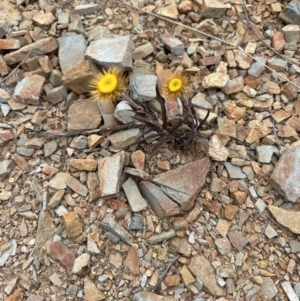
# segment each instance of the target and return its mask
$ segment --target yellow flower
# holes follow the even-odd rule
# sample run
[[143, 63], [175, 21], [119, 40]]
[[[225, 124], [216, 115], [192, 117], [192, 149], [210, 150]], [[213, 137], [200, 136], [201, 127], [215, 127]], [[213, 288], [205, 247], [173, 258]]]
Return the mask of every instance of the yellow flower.
[[126, 79], [122, 71], [116, 67], [110, 67], [108, 70], [103, 72], [96, 75], [91, 84], [93, 91], [92, 89], [91, 93], [95, 98], [105, 102], [115, 102], [126, 90]]
[[181, 73], [177, 72], [173, 74], [164, 82], [162, 89], [163, 87], [163, 95], [161, 95], [165, 98], [177, 99], [179, 97], [184, 95], [187, 91], [189, 83], [188, 77], [185, 76]]

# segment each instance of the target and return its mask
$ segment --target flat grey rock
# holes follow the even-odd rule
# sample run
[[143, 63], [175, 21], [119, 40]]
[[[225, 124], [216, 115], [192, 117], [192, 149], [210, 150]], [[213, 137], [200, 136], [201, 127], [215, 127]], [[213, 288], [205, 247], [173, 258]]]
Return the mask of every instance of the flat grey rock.
[[162, 191], [159, 186], [156, 185], [149, 181], [141, 181], [139, 185], [141, 192], [144, 197], [149, 203], [151, 207], [157, 216], [162, 217], [177, 215], [182, 212], [179, 206]]
[[122, 188], [123, 188], [130, 206], [133, 212], [139, 212], [147, 209], [148, 205], [146, 201], [142, 196], [135, 181], [131, 178], [129, 177], [126, 182], [123, 183]]
[[130, 36], [120, 36], [112, 38], [103, 38], [99, 40], [93, 41], [86, 50], [85, 57], [92, 60], [97, 64], [108, 68], [112, 65], [115, 65], [123, 69], [128, 70], [132, 70], [132, 41]]
[[170, 239], [176, 236], [176, 233], [174, 229], [170, 229], [170, 230], [162, 232], [163, 233], [157, 234], [156, 234], [150, 237], [147, 241], [151, 244], [155, 244], [163, 241], [166, 240]]
[[300, 1], [298, 0], [292, 0], [292, 1], [287, 4], [287, 5], [282, 11], [279, 15], [279, 17], [287, 23], [290, 24], [300, 24]]
[[109, 231], [116, 236], [125, 243], [131, 245], [132, 243], [133, 238], [131, 234], [125, 230], [125, 229], [112, 219], [111, 218], [106, 216], [101, 222], [100, 225], [105, 229]]
[[141, 129], [137, 128], [129, 128], [131, 129], [116, 132], [108, 136], [108, 139], [113, 147], [116, 149], [121, 149], [126, 147], [132, 144], [137, 141], [137, 140], [142, 134], [142, 133]]
[[290, 301], [299, 301], [299, 299], [292, 287], [289, 281], [284, 281], [286, 282], [282, 282], [281, 285], [289, 300]]
[[261, 146], [257, 146], [256, 149], [258, 160], [259, 162], [264, 163], [269, 163], [271, 162], [274, 151], [274, 147], [271, 145], [259, 145]]
[[86, 41], [83, 35], [79, 34], [71, 34], [67, 36], [64, 36], [58, 39], [59, 45], [59, 62], [63, 73], [73, 68], [84, 61], [84, 54], [86, 50], [87, 44], [86, 46]]
[[262, 293], [268, 298], [271, 299], [277, 295], [278, 291], [278, 290], [275, 285], [272, 279], [273, 278], [267, 277], [262, 277], [263, 281], [263, 286], [262, 284], [261, 289]]
[[[260, 63], [267, 64], [266, 63], [266, 59], [262, 57], [255, 56], [254, 58], [256, 59], [252, 64], [250, 68], [248, 70], [248, 74], [256, 78], [260, 76], [265, 69], [265, 66]], [[256, 60], [260, 61], [258, 62]]]
[[4, 161], [0, 161], [0, 180], [3, 181], [4, 181], [4, 180], [11, 170], [13, 169], [14, 165], [14, 161], [10, 160], [2, 160]]
[[230, 178], [233, 179], [245, 179], [247, 176], [242, 172], [241, 168], [232, 164], [228, 162], [224, 162], [223, 164], [224, 164], [228, 173]]
[[156, 98], [157, 75], [137, 74], [133, 76], [132, 84], [133, 98], [142, 101], [149, 101]]

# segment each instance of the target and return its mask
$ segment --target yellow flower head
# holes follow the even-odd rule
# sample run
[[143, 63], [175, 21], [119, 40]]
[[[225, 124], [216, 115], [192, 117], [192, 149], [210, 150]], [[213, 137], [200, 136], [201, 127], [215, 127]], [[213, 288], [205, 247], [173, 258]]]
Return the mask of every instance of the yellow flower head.
[[177, 72], [173, 74], [164, 82], [163, 87], [163, 97], [168, 98], [176, 99], [179, 97], [184, 95], [187, 91], [189, 83], [188, 77], [185, 76], [181, 73]]
[[122, 71], [116, 67], [110, 67], [108, 70], [103, 72], [96, 75], [91, 84], [92, 88], [91, 94], [96, 98], [101, 100], [105, 102], [115, 102], [126, 90], [126, 79]]

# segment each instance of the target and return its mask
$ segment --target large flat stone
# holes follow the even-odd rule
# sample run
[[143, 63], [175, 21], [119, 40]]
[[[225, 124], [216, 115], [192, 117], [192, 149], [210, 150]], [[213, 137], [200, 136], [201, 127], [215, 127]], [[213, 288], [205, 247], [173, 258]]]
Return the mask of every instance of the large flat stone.
[[193, 207], [195, 198], [200, 191], [205, 182], [206, 176], [210, 169], [211, 163], [209, 158], [205, 158], [184, 165], [174, 170], [166, 172], [154, 177], [152, 181], [156, 184], [160, 185], [162, 191], [168, 195], [178, 203], [184, 211], [191, 209]]
[[177, 301], [179, 300], [175, 297], [162, 296], [149, 292], [142, 291], [142, 292], [137, 293], [133, 296], [133, 300], [131, 301]]
[[105, 38], [92, 42], [89, 46], [86, 51], [85, 57], [92, 60], [97, 64], [108, 68], [112, 65], [115, 65], [121, 68], [128, 70], [132, 70], [132, 42], [130, 36], [119, 36], [112, 38]]
[[300, 195], [300, 168], [299, 164], [300, 156], [300, 143], [297, 142], [287, 149], [276, 164], [270, 179], [271, 186], [275, 189], [289, 201], [295, 202], [299, 199]]
[[98, 107], [96, 102], [92, 99], [82, 100], [78, 101], [71, 105], [68, 112], [68, 130], [70, 131], [89, 130], [98, 128], [102, 120], [101, 113]]
[[300, 25], [300, 1], [298, 0], [292, 0], [292, 1], [287, 4], [287, 5], [280, 14], [279, 17], [287, 23], [290, 24], [296, 24]]

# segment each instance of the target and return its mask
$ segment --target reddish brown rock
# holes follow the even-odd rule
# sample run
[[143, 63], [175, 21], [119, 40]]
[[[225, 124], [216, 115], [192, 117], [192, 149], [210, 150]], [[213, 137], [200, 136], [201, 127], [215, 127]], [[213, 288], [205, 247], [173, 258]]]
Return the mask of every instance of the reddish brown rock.
[[125, 260], [124, 265], [134, 274], [139, 274], [139, 269], [140, 263], [138, 255], [137, 250], [135, 247], [131, 247], [129, 251], [126, 259]]
[[275, 35], [272, 36], [272, 40], [273, 46], [276, 51], [281, 52], [285, 47], [285, 45], [284, 34], [280, 31], [277, 32], [273, 34]]
[[143, 151], [139, 150], [137, 150], [131, 154], [131, 158], [133, 166], [137, 169], [142, 170], [144, 170], [145, 162], [145, 155]]
[[20, 41], [16, 39], [0, 39], [0, 49], [4, 49], [2, 50], [9, 49], [19, 49], [21, 45]]
[[106, 201], [109, 203], [110, 208], [112, 208], [112, 209], [117, 211], [123, 209], [129, 209], [129, 206], [125, 203], [117, 199], [110, 199]]
[[[209, 158], [205, 158], [184, 165], [174, 170], [169, 171], [161, 174], [153, 178], [153, 182], [161, 187], [162, 191], [164, 192], [177, 202], [181, 207], [181, 209], [185, 211], [190, 209], [193, 207], [195, 198], [201, 189], [205, 182], [206, 176], [210, 169], [211, 163]], [[181, 179], [185, 179], [184, 181]]]
[[180, 275], [169, 275], [164, 278], [164, 282], [167, 286], [171, 287], [174, 286], [178, 286], [180, 283]]
[[54, 242], [52, 242], [47, 249], [47, 253], [54, 259], [58, 260], [62, 265], [64, 268], [68, 269], [72, 269], [74, 264], [75, 258], [75, 257], [71, 250], [62, 243], [58, 241]]

